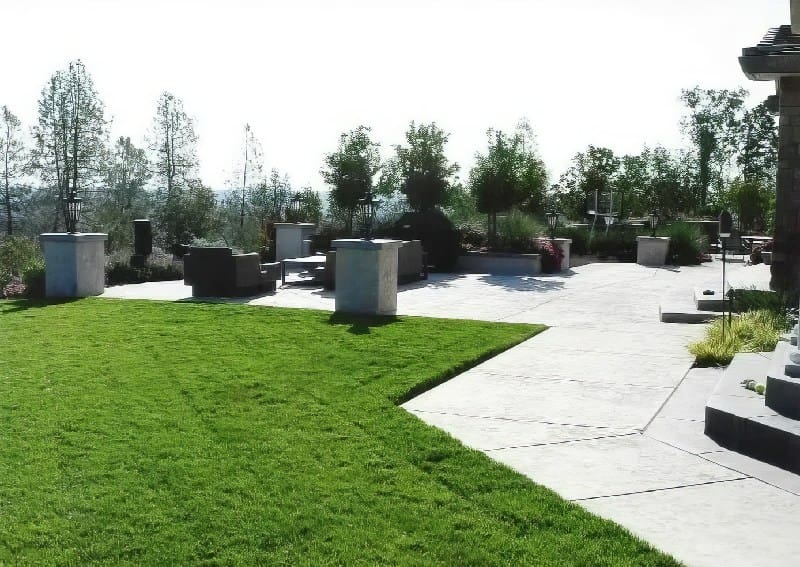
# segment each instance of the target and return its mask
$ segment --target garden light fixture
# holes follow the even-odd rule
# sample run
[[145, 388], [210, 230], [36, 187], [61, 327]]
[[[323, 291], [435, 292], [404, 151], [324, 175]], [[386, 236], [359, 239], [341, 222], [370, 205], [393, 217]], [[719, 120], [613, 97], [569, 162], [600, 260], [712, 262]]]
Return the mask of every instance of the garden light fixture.
[[[727, 239], [731, 236], [733, 221], [731, 213], [723, 209], [719, 216], [719, 234], [722, 251], [722, 288], [723, 306], [722, 329], [722, 334], [723, 342], [725, 339], [725, 318], [726, 300], [727, 302], [727, 308], [731, 310], [730, 299], [727, 295], [726, 290], [726, 257]], [[728, 323], [730, 326], [730, 315]]]
[[377, 209], [382, 202], [373, 198], [372, 190], [368, 190], [364, 198], [359, 199], [358, 203], [361, 223], [361, 237], [365, 240], [370, 240], [372, 233], [372, 227]]
[[80, 220], [82, 205], [82, 201], [76, 194], [73, 190], [65, 201], [65, 220], [67, 233], [74, 234], [78, 232], [77, 228]]
[[555, 239], [555, 230], [558, 224], [559, 213], [552, 211], [546, 213], [546, 217], [549, 229], [550, 229], [550, 235], [551, 239]]
[[649, 218], [651, 226], [651, 236], [654, 237], [656, 236], [656, 229], [658, 225], [659, 221], [659, 216], [658, 211], [654, 209], [649, 214]]
[[296, 192], [289, 202], [287, 213], [288, 219], [292, 222], [300, 222], [299, 220], [300, 216], [302, 196]]

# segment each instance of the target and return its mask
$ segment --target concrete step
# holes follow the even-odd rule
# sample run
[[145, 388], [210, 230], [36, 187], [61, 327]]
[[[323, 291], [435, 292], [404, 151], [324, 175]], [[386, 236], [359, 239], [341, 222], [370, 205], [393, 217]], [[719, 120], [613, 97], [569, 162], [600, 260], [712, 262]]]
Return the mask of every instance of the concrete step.
[[[694, 288], [694, 303], [697, 310], [702, 311], [721, 312], [727, 310], [730, 302], [720, 289], [704, 288]], [[709, 290], [712, 293], [708, 295]]]
[[681, 304], [683, 305], [664, 305], [660, 306], [660, 321], [666, 323], [698, 324], [703, 323], [707, 323], [721, 317], [724, 313], [715, 311], [702, 311], [692, 307], [691, 305]]
[[764, 384], [770, 363], [771, 353], [741, 353], [736, 355], [707, 402], [705, 413], [705, 434], [721, 446], [800, 475], [800, 421], [784, 417], [766, 406], [764, 397], [744, 388], [740, 382], [749, 378]]

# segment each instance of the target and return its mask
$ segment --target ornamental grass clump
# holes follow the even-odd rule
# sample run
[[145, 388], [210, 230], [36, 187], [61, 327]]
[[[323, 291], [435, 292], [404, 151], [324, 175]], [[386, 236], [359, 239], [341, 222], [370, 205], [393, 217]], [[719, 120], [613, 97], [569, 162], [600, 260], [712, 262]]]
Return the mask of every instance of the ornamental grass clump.
[[[729, 325], [726, 319], [719, 319], [710, 325], [703, 340], [691, 344], [689, 348], [690, 352], [695, 355], [697, 364], [701, 366], [724, 366], [729, 364], [737, 352], [760, 352], [773, 351], [781, 335], [792, 325], [787, 314], [771, 310], [757, 310], [743, 313], [732, 318]], [[725, 328], [723, 334], [723, 324]]]

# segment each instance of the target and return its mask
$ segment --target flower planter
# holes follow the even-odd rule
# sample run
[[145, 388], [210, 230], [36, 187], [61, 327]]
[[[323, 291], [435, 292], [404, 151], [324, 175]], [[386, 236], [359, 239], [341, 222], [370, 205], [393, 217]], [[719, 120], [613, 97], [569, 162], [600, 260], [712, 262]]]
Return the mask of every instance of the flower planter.
[[459, 269], [464, 272], [473, 273], [484, 273], [494, 275], [505, 275], [528, 276], [541, 273], [541, 254], [526, 254], [491, 252], [469, 252], [459, 257]]
[[556, 246], [560, 249], [563, 255], [561, 263], [560, 270], [566, 270], [571, 267], [570, 256], [570, 251], [572, 240], [565, 238], [558, 238], [552, 239], [546, 238], [548, 239], [539, 239], [539, 242], [546, 241], [553, 241]]
[[661, 237], [637, 236], [637, 264], [648, 266], [661, 266], [665, 265], [670, 241], [670, 237]]

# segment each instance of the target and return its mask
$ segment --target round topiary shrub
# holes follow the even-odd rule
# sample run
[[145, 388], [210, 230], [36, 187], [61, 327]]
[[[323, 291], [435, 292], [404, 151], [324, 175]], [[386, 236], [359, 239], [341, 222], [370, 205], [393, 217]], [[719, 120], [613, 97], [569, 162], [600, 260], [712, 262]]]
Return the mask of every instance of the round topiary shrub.
[[392, 237], [408, 240], [421, 240], [423, 248], [428, 254], [427, 263], [440, 271], [450, 271], [455, 267], [461, 250], [460, 243], [460, 234], [446, 215], [437, 209], [433, 209], [423, 212], [410, 212], [402, 215], [392, 228]]

